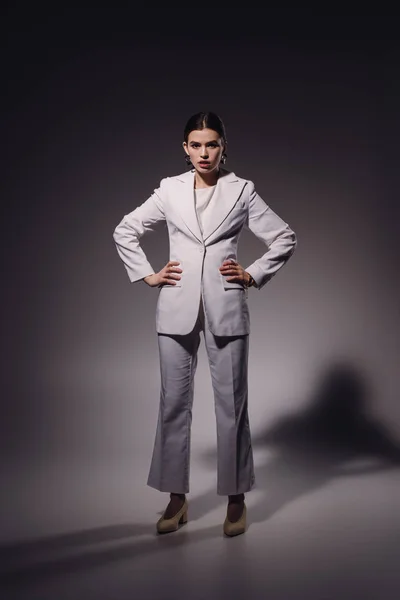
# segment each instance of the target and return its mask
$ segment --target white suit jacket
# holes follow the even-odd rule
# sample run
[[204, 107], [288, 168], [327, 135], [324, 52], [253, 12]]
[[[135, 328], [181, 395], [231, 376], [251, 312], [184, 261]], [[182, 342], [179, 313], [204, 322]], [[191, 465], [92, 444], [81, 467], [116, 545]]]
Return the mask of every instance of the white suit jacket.
[[182, 271], [180, 280], [173, 284], [160, 285], [156, 313], [156, 331], [163, 334], [187, 334], [193, 329], [198, 315], [200, 294], [203, 293], [204, 308], [210, 329], [214, 335], [223, 336], [243, 335], [251, 332], [246, 288], [239, 282], [228, 282], [219, 270], [224, 260], [231, 258], [237, 260], [238, 241], [243, 227], [249, 228], [267, 247], [267, 251], [244, 270], [251, 274], [259, 290], [270, 280], [292, 255], [297, 243], [295, 233], [262, 199], [255, 190], [253, 182], [239, 177], [232, 172], [220, 168], [220, 174], [212, 200], [202, 236], [197, 217], [194, 198], [194, 170], [162, 179], [160, 185], [146, 201], [124, 217], [115, 229], [113, 236], [118, 253], [124, 264], [131, 282], [136, 282], [155, 272], [140, 245], [140, 238], [159, 221], [165, 221], [168, 228], [170, 247], [169, 260], [178, 260]]

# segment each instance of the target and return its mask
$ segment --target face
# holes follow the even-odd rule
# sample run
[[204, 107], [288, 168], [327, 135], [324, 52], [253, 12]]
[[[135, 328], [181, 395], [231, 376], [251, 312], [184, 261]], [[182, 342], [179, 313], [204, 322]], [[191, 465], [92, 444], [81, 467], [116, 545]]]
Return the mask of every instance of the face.
[[183, 143], [184, 150], [189, 156], [194, 167], [198, 172], [203, 174], [218, 169], [221, 157], [225, 149], [222, 139], [217, 132], [211, 129], [206, 128], [201, 130], [195, 130], [191, 131], [188, 137], [188, 142]]

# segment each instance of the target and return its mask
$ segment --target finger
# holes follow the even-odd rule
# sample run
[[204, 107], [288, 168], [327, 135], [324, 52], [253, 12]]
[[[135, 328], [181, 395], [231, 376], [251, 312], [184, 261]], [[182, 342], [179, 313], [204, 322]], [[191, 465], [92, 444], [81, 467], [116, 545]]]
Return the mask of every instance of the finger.
[[224, 260], [222, 264], [225, 265], [239, 264], [236, 262], [238, 261], [236, 261], [232, 259], [227, 259], [225, 260]]
[[180, 278], [180, 273], [174, 270], [170, 269], [166, 271], [166, 276], [169, 277], [176, 277]]
[[169, 261], [167, 264], [167, 266], [177, 265], [180, 264], [180, 261]]

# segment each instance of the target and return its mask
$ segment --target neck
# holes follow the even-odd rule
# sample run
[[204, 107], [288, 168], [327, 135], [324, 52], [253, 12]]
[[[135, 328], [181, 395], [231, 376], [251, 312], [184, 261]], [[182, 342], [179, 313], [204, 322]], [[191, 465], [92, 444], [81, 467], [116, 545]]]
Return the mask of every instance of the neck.
[[219, 169], [215, 169], [210, 173], [201, 174], [197, 171], [195, 171], [195, 177], [194, 186], [195, 188], [208, 187], [212, 186], [216, 184], [219, 177]]

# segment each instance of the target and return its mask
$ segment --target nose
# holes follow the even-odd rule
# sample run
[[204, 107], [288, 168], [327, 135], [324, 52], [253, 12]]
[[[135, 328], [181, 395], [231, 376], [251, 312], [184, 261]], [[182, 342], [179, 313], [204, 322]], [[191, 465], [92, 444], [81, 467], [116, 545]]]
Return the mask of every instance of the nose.
[[204, 158], [208, 158], [208, 152], [206, 147], [205, 146], [202, 150], [201, 157]]

